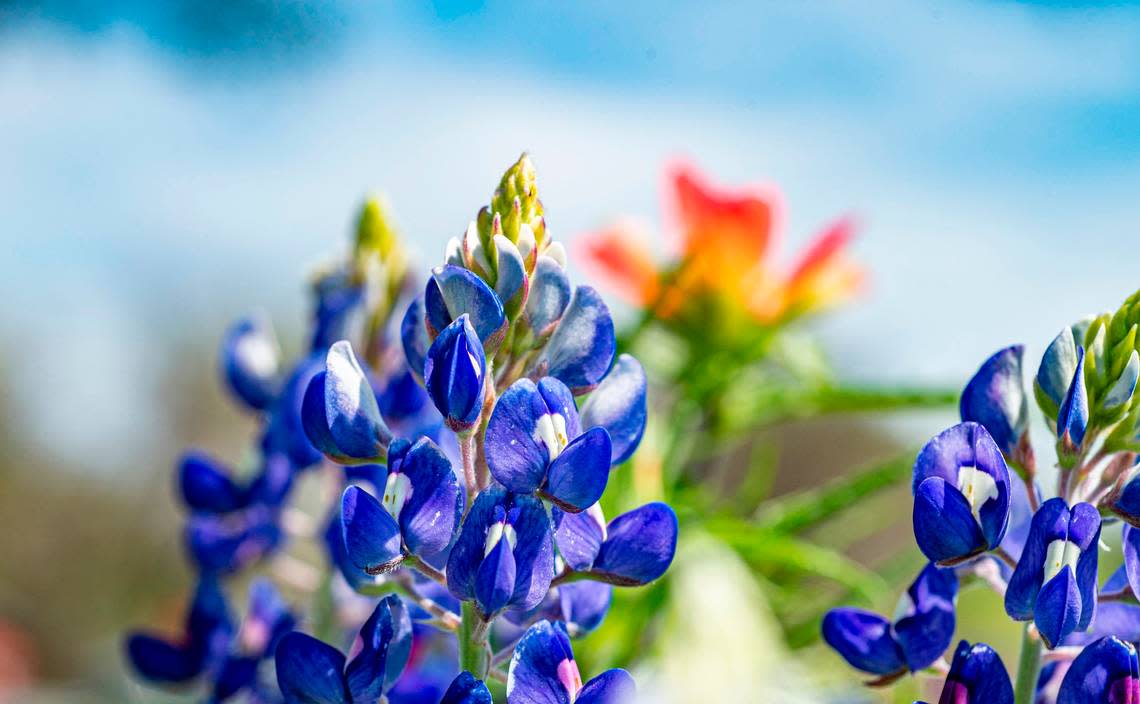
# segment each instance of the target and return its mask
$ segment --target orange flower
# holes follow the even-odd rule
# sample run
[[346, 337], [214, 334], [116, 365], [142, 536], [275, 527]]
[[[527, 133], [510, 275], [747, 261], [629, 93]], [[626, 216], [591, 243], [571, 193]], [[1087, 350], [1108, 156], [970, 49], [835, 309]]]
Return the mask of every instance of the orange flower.
[[730, 190], [712, 186], [689, 164], [677, 164], [667, 169], [666, 199], [678, 234], [680, 249], [671, 265], [661, 267], [655, 262], [639, 228], [625, 221], [605, 230], [579, 237], [576, 244], [586, 266], [619, 294], [640, 307], [653, 307], [659, 317], [670, 318], [694, 295], [713, 294], [743, 310], [760, 323], [769, 324], [821, 309], [850, 297], [863, 284], [863, 270], [848, 259], [846, 249], [855, 227], [848, 217], [828, 227], [811, 245], [787, 275], [774, 264], [772, 254], [782, 222], [782, 201], [774, 189], [756, 186]]

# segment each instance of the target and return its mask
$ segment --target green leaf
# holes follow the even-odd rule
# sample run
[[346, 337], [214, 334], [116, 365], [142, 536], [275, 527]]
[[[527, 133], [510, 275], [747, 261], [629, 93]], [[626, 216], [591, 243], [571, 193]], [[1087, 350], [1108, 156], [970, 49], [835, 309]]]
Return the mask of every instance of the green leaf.
[[753, 524], [756, 530], [774, 533], [793, 533], [809, 528], [850, 507], [865, 497], [907, 481], [911, 475], [915, 453], [907, 452], [886, 462], [861, 471], [837, 478], [825, 486], [804, 490], [767, 501], [757, 515]]
[[839, 583], [861, 598], [872, 602], [882, 598], [888, 593], [889, 588], [885, 581], [873, 572], [833, 550], [785, 535], [755, 529], [752, 525], [739, 519], [718, 518], [704, 526], [710, 533], [735, 549], [756, 570], [788, 571], [793, 573], [816, 575]]

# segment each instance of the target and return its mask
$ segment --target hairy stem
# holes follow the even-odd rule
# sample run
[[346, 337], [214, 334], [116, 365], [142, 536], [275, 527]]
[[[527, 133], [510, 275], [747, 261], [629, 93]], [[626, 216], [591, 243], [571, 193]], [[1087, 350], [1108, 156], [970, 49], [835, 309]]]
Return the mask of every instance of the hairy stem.
[[478, 491], [478, 484], [475, 467], [477, 450], [476, 445], [476, 432], [466, 432], [458, 437], [467, 494], [467, 506], [469, 510]]
[[489, 623], [482, 618], [473, 602], [465, 601], [462, 605], [462, 619], [458, 633], [460, 669], [471, 672], [478, 679], [485, 680], [491, 668], [491, 653], [487, 638]]
[[1042, 663], [1043, 640], [1032, 631], [1032, 623], [1027, 623], [1024, 628], [1015, 687], [1015, 704], [1034, 704], [1036, 693], [1036, 686]]

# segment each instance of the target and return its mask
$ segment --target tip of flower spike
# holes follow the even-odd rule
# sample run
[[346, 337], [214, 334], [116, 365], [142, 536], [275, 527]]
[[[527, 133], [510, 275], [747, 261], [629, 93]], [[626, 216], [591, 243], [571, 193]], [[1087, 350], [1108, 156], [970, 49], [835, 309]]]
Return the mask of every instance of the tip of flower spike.
[[383, 197], [370, 197], [363, 205], [357, 220], [355, 236], [355, 246], [357, 254], [374, 253], [378, 254], [381, 260], [385, 260], [391, 255], [398, 243], [398, 235], [390, 214], [390, 209]]
[[514, 243], [518, 243], [520, 228], [524, 225], [530, 226], [537, 240], [541, 244], [544, 232], [542, 203], [539, 199], [535, 167], [528, 154], [524, 153], [503, 175], [486, 211], [481, 211], [478, 220], [480, 234], [486, 245], [495, 234], [501, 234]]

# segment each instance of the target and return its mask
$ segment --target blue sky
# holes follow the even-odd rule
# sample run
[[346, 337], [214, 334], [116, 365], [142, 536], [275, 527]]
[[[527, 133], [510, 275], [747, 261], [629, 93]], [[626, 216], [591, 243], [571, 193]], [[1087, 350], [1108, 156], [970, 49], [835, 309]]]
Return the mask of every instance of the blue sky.
[[1062, 324], [1086, 312], [1111, 307], [1137, 287], [1140, 171], [1140, 12], [1126, 5], [1097, 9], [1005, 3], [774, 3], [742, 10], [739, 3], [547, 3], [423, 4], [148, 3], [120, 2], [10, 4], [0, 35], [0, 237], [10, 256], [0, 259], [0, 292], [8, 302], [0, 330], [7, 369], [45, 436], [66, 427], [81, 454], [137, 429], [136, 409], [147, 403], [160, 364], [146, 353], [155, 335], [217, 335], [224, 320], [257, 306], [268, 309], [285, 327], [303, 314], [302, 273], [342, 245], [352, 210], [367, 190], [386, 190], [413, 244], [429, 262], [485, 201], [500, 171], [525, 148], [534, 154], [555, 234], [566, 239], [622, 213], [658, 217], [658, 169], [669, 156], [687, 154], [724, 182], [769, 181], [781, 185], [788, 205], [785, 257], [835, 215], [854, 211], [865, 225], [856, 252], [874, 271], [869, 297], [820, 326], [844, 375], [865, 380], [961, 381], [993, 348], [1026, 340], [1033, 356]]

